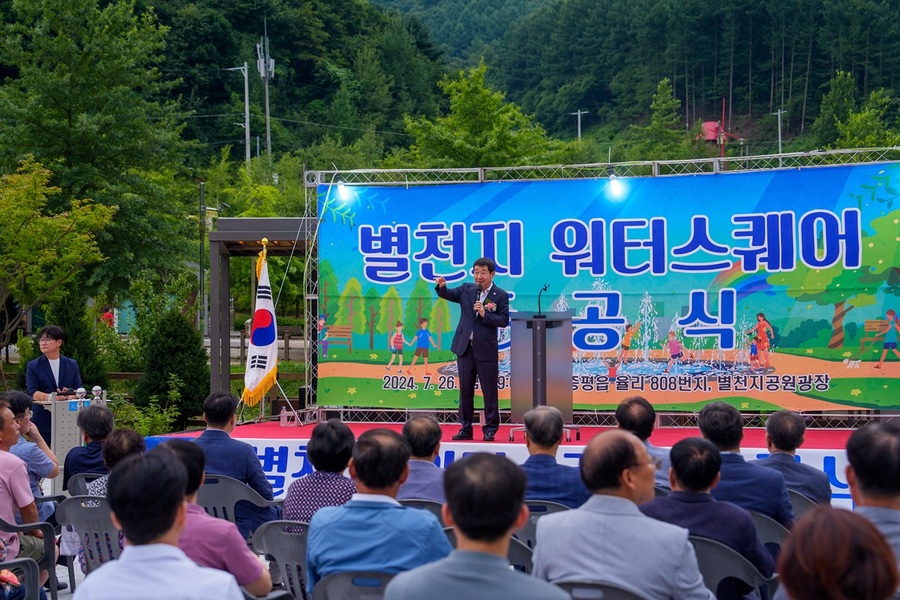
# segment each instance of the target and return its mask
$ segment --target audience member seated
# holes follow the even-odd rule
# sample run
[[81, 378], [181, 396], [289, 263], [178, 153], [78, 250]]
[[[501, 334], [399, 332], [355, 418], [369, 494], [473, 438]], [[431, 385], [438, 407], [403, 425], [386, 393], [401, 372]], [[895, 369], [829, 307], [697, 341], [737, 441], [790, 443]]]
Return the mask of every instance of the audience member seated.
[[186, 489], [187, 511], [184, 529], [179, 539], [179, 546], [189, 558], [199, 565], [231, 573], [242, 587], [255, 596], [264, 596], [272, 590], [272, 580], [268, 570], [248, 546], [236, 526], [229, 521], [210, 516], [196, 502], [198, 491], [204, 480], [205, 455], [200, 447], [188, 440], [172, 439], [161, 445], [173, 452], [183, 464], [187, 473], [187, 484]]
[[185, 525], [187, 507], [185, 501], [187, 478], [185, 467], [171, 451], [165, 448], [157, 448], [145, 454], [130, 456], [117, 464], [111, 473], [108, 484], [108, 495], [113, 523], [122, 529], [129, 542], [118, 560], [109, 562], [92, 572], [77, 586], [74, 596], [75, 600], [118, 600], [122, 598], [165, 598], [169, 600], [194, 600], [198, 598], [212, 598], [230, 600], [242, 600], [243, 594], [231, 574], [196, 565], [177, 545]]
[[312, 432], [307, 448], [307, 458], [316, 470], [292, 482], [288, 490], [284, 505], [284, 519], [309, 522], [317, 511], [324, 506], [339, 506], [345, 504], [357, 490], [354, 482], [343, 475], [351, 456], [354, 442], [354, 434], [346, 424], [335, 418], [316, 425]]
[[796, 491], [817, 503], [830, 503], [832, 492], [830, 483], [826, 473], [809, 465], [798, 462], [795, 455], [797, 449], [803, 444], [806, 425], [802, 416], [795, 412], [787, 410], [781, 410], [770, 415], [766, 421], [766, 442], [770, 454], [768, 458], [751, 461], [756, 464], [777, 470], [782, 473], [787, 488]]
[[[107, 437], [103, 445], [102, 455], [106, 468], [111, 471], [117, 463], [129, 456], [136, 454], [141, 454], [146, 450], [144, 438], [134, 430], [129, 428], [119, 428], [113, 430]], [[87, 566], [83, 548], [78, 533], [63, 529], [60, 544], [64, 554], [72, 554], [72, 548], [76, 549], [77, 558], [82, 572], [87, 573]], [[89, 495], [107, 497], [108, 478], [107, 474], [88, 483], [87, 491]], [[125, 541], [124, 534], [120, 531], [118, 538], [119, 547], [124, 549]]]
[[723, 402], [712, 402], [701, 409], [698, 419], [698, 425], [703, 436], [717, 446], [721, 453], [722, 460], [720, 481], [711, 493], [717, 500], [731, 502], [749, 511], [759, 513], [772, 518], [786, 527], [791, 527], [794, 520], [793, 511], [784, 481], [784, 477], [780, 472], [747, 462], [740, 453], [740, 444], [743, 438], [743, 425], [741, 413], [732, 406]]
[[446, 557], [452, 549], [436, 516], [428, 511], [400, 505], [396, 500], [397, 491], [408, 475], [409, 446], [398, 433], [385, 429], [373, 429], [362, 434], [355, 444], [349, 465], [350, 475], [356, 482], [358, 491], [345, 506], [321, 508], [312, 518], [307, 544], [308, 579], [306, 588], [311, 592], [318, 581], [333, 573], [362, 570], [397, 573]]
[[788, 598], [792, 600], [884, 600], [892, 596], [898, 585], [897, 565], [889, 544], [877, 529], [865, 519], [851, 512], [820, 505], [799, 521], [782, 549], [778, 563], [778, 569], [781, 585], [775, 598]]
[[[266, 500], [274, 500], [272, 485], [267, 480], [259, 459], [251, 445], [231, 438], [230, 434], [236, 426], [236, 409], [239, 399], [229, 392], [215, 392], [205, 399], [203, 409], [207, 428], [195, 441], [204, 451], [206, 458], [206, 473], [213, 475], [224, 475], [246, 483]], [[235, 517], [238, 527], [245, 539], [262, 524], [280, 518], [280, 512], [277, 507], [258, 507], [242, 500], [235, 506]]]
[[[729, 546], [744, 556], [766, 577], [772, 576], [774, 561], [770, 553], [759, 540], [752, 517], [746, 510], [728, 502], [717, 502], [710, 492], [719, 481], [721, 462], [720, 452], [712, 442], [701, 438], [687, 438], [678, 442], [672, 447], [670, 455], [672, 465], [669, 476], [672, 491], [668, 496], [656, 498], [640, 506], [640, 510], [647, 516], [685, 528], [693, 535], [711, 539]], [[737, 598], [750, 591], [745, 589], [737, 590], [732, 583], [727, 588], [718, 590], [717, 599]]]
[[655, 427], [656, 421], [655, 409], [646, 399], [640, 396], [632, 396], [622, 401], [616, 409], [615, 415], [619, 428], [634, 434], [644, 443], [650, 456], [659, 459], [661, 463], [661, 468], [657, 470], [655, 485], [666, 490], [669, 490], [669, 452], [664, 448], [657, 447], [649, 443], [649, 439]]
[[893, 549], [896, 558], [900, 562], [900, 428], [891, 423], [872, 423], [855, 431], [848, 440], [847, 447], [848, 465], [846, 469], [846, 476], [855, 508], [855, 512], [872, 522], [885, 537]]
[[[25, 524], [38, 522], [38, 511], [30, 486], [26, 463], [9, 451], [18, 441], [20, 435], [19, 424], [5, 399], [0, 399], [0, 518], [11, 524], [16, 522], [17, 511]], [[42, 532], [38, 530], [33, 530], [27, 533], [14, 533], [0, 532], [0, 550], [5, 551], [7, 560], [19, 557], [39, 560], [43, 553], [44, 542]], [[47, 581], [49, 574], [46, 570], [41, 570], [40, 575], [41, 584]]]
[[479, 453], [457, 460], [446, 469], [445, 486], [447, 502], [443, 508], [443, 518], [454, 530], [457, 540], [457, 549], [448, 557], [397, 575], [387, 586], [384, 600], [456, 600], [468, 598], [490, 598], [496, 600], [569, 600], [569, 595], [561, 589], [512, 569], [507, 557], [512, 532], [523, 526], [530, 516], [524, 503], [526, 483], [525, 473], [508, 459], [494, 454]]
[[573, 580], [607, 582], [626, 588], [651, 600], [667, 600], [671, 598], [711, 600], [715, 596], [704, 586], [693, 547], [688, 538], [688, 530], [644, 516], [636, 506], [654, 498], [655, 469], [660, 462], [651, 456], [639, 438], [621, 429], [599, 433], [588, 444], [582, 456], [580, 468], [583, 480], [593, 495], [579, 508], [543, 516], [537, 521], [536, 544], [533, 558], [534, 576], [548, 581]]
[[581, 478], [578, 468], [558, 464], [556, 460], [557, 451], [562, 440], [564, 425], [562, 414], [555, 407], [541, 406], [528, 411], [524, 416], [525, 440], [530, 457], [521, 465], [527, 477], [526, 499], [558, 502], [572, 508], [581, 506], [591, 495]]
[[431, 500], [441, 503], [445, 502], [443, 479], [443, 470], [434, 463], [440, 451], [442, 431], [439, 424], [433, 417], [424, 415], [414, 417], [406, 422], [402, 431], [402, 435], [411, 448], [411, 457], [409, 463], [409, 475], [405, 483], [401, 485], [397, 497], [401, 499], [424, 499]]
[[[24, 461], [27, 467], [29, 480], [32, 493], [35, 499], [42, 497], [41, 480], [45, 478], [55, 478], [60, 471], [57, 457], [43, 438], [38, 430], [31, 421], [33, 400], [29, 395], [21, 391], [8, 391], [0, 394], [0, 398], [7, 401], [19, 425], [20, 437], [17, 443], [10, 449], [11, 453]], [[37, 505], [39, 521], [47, 521], [52, 519], [56, 506], [56, 502], [43, 502]]]
[[76, 419], [76, 423], [83, 436], [84, 446], [71, 448], [64, 459], [63, 480], [63, 490], [68, 490], [68, 482], [71, 477], [80, 473], [93, 473], [104, 474], [108, 472], [102, 457], [102, 451], [103, 443], [114, 427], [114, 420], [112, 412], [108, 408], [98, 405], [90, 405], [79, 411]]

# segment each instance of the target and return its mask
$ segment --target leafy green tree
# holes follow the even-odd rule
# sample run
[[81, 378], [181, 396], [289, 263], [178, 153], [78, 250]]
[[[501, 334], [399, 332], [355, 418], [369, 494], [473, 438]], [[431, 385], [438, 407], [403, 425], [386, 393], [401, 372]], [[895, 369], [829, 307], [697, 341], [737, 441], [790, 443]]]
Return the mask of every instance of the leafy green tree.
[[[209, 373], [208, 356], [199, 333], [192, 322], [179, 309], [169, 309], [161, 318], [146, 344], [146, 362], [143, 374], [135, 390], [134, 400], [137, 405], [143, 407], [150, 406], [155, 400], [164, 410], [176, 403], [179, 413], [174, 425], [182, 430], [189, 420], [202, 414], [202, 404], [209, 391]], [[174, 390], [178, 394], [170, 394]]]
[[340, 305], [334, 320], [334, 324], [350, 326], [352, 333], [365, 333], [365, 328], [364, 301], [360, 283], [355, 277], [351, 277], [345, 285], [339, 300]]
[[678, 112], [681, 103], [673, 94], [673, 90], [669, 78], [663, 78], [659, 82], [651, 104], [651, 115], [649, 125], [642, 127], [633, 127], [638, 134], [638, 140], [633, 149], [635, 159], [640, 158], [645, 160], [654, 159], [668, 159], [678, 157], [680, 147], [685, 137], [685, 131], [680, 127], [681, 117]]
[[403, 321], [404, 325], [404, 331], [415, 331], [419, 326], [419, 320], [422, 318], [428, 318], [432, 308], [432, 292], [431, 285], [423, 279], [418, 279], [415, 284], [410, 296], [406, 304], [405, 312]]
[[829, 91], [822, 97], [819, 115], [813, 123], [811, 129], [816, 141], [821, 148], [830, 147], [840, 138], [840, 132], [838, 128], [838, 123], [847, 121], [848, 117], [856, 107], [856, 101], [857, 85], [852, 75], [844, 71], [838, 71], [829, 83]]
[[363, 305], [364, 318], [366, 329], [369, 334], [369, 350], [374, 349], [375, 337], [376, 330], [378, 323], [378, 311], [381, 299], [377, 290], [373, 287], [369, 287], [365, 293]]
[[[10, 344], [30, 310], [71, 293], [69, 287], [81, 270], [103, 259], [98, 247], [97, 235], [109, 222], [114, 212], [112, 208], [73, 200], [68, 211], [49, 216], [45, 211], [52, 196], [59, 193], [59, 189], [49, 186], [50, 172], [31, 159], [23, 162], [15, 173], [0, 176], [0, 269], [0, 308], [3, 328], [0, 332], [0, 347]], [[6, 378], [0, 362], [0, 377]]]
[[891, 105], [896, 104], [896, 100], [890, 92], [881, 89], [872, 92], [859, 110], [852, 110], [847, 116], [845, 121], [838, 121], [836, 125], [839, 135], [834, 144], [835, 148], [867, 148], [889, 146], [894, 146], [900, 144], [900, 132], [890, 128], [887, 118]]
[[433, 304], [429, 318], [429, 328], [437, 334], [436, 338], [438, 351], [442, 349], [442, 333], [449, 332], [453, 330], [454, 325], [450, 315], [449, 306], [446, 300], [438, 298]]
[[382, 296], [379, 312], [379, 318], [377, 326], [377, 333], [387, 333], [392, 332], [395, 324], [398, 320], [402, 320], [402, 301], [396, 288], [391, 285]]
[[181, 269], [188, 236], [184, 204], [188, 200], [176, 174], [185, 149], [180, 136], [182, 114], [169, 94], [173, 83], [165, 81], [156, 67], [163, 53], [165, 32], [150, 12], [137, 16], [132, 1], [101, 2], [97, 0], [14, 0], [8, 5], [12, 19], [3, 28], [4, 42], [0, 47], [0, 63], [12, 68], [15, 74], [0, 84], [0, 163], [9, 168], [30, 153], [53, 172], [52, 182], [61, 190], [46, 207], [53, 214], [66, 212], [77, 198], [89, 198], [104, 205], [119, 207], [111, 226], [97, 233], [97, 241], [108, 260], [101, 265], [92, 264], [88, 284], [93, 291], [125, 292], [135, 268]]

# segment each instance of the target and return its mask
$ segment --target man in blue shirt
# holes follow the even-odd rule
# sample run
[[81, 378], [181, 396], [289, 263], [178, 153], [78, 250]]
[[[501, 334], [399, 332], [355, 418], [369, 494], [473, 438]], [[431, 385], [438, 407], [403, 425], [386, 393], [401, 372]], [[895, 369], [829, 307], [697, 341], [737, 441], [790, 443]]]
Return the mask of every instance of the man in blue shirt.
[[447, 557], [452, 549], [436, 517], [429, 511], [400, 505], [396, 500], [399, 488], [408, 476], [409, 446], [398, 433], [385, 429], [373, 429], [362, 434], [357, 440], [349, 466], [350, 475], [356, 482], [358, 492], [343, 506], [321, 508], [311, 519], [307, 543], [308, 590], [311, 595], [317, 582], [331, 574], [352, 571], [375, 571], [387, 573], [397, 573]]
[[634, 434], [643, 442], [649, 454], [661, 461], [661, 467], [656, 470], [655, 486], [669, 491], [669, 485], [668, 475], [670, 467], [669, 449], [654, 446], [648, 441], [656, 425], [656, 413], [652, 405], [644, 398], [640, 396], [633, 396], [627, 398], [620, 403], [616, 410], [615, 415], [619, 428]]
[[806, 426], [802, 416], [795, 412], [787, 410], [781, 410], [770, 415], [766, 421], [766, 440], [770, 457], [753, 461], [753, 463], [782, 472], [787, 489], [796, 491], [817, 503], [830, 503], [832, 494], [830, 482], [826, 473], [809, 465], [798, 462], [795, 457], [796, 451], [803, 443]]
[[530, 455], [522, 466], [527, 476], [526, 499], [552, 501], [574, 508], [582, 505], [591, 495], [583, 481], [578, 468], [557, 464], [556, 457], [563, 433], [563, 417], [558, 409], [548, 406], [540, 406], [529, 411], [524, 415], [525, 436], [526, 446]]
[[114, 427], [114, 418], [112, 412], [104, 406], [90, 405], [80, 410], [76, 418], [76, 423], [81, 432], [85, 445], [70, 449], [64, 460], [63, 477], [63, 490], [67, 490], [69, 479], [73, 476], [80, 473], [92, 473], [105, 474], [109, 471], [102, 457], [103, 443]]
[[[60, 471], [57, 457], [41, 436], [37, 428], [31, 421], [33, 400], [27, 393], [19, 391], [8, 391], [0, 394], [0, 399], [6, 399], [20, 427], [20, 437], [18, 443], [11, 447], [10, 452], [25, 462], [27, 468], [31, 490], [36, 499], [43, 496], [41, 479], [56, 477]], [[47, 521], [52, 518], [56, 507], [56, 502], [43, 502], [38, 505], [38, 516], [40, 521]]]
[[422, 415], [411, 418], [403, 427], [402, 435], [411, 448], [411, 458], [409, 462], [409, 475], [406, 481], [401, 485], [397, 497], [401, 499], [421, 499], [432, 500], [443, 504], [445, 501], [443, 477], [443, 470], [435, 464], [435, 460], [440, 450], [442, 433], [440, 426], [432, 416]]

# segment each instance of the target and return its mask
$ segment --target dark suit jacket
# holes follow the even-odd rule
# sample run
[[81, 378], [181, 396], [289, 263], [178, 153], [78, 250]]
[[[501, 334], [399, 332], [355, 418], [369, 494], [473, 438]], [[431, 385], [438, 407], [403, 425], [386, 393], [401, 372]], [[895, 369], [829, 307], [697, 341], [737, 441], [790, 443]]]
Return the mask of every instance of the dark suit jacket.
[[576, 508], [582, 505], [591, 495], [581, 478], [579, 468], [558, 464], [554, 457], [546, 455], [537, 454], [529, 457], [521, 466], [527, 476], [526, 500], [546, 500], [560, 503], [572, 508]]
[[460, 319], [450, 349], [458, 356], [466, 351], [471, 335], [473, 354], [476, 361], [497, 360], [498, 347], [497, 329], [505, 327], [509, 324], [509, 294], [494, 283], [483, 303], [493, 302], [496, 306], [493, 311], [486, 310], [483, 319], [472, 308], [480, 296], [475, 283], [465, 283], [455, 288], [435, 286], [437, 295], [446, 300], [460, 304]]
[[791, 454], [780, 452], [774, 452], [768, 458], [752, 461], [752, 463], [776, 470], [782, 473], [787, 488], [798, 492], [818, 503], [830, 503], [832, 494], [831, 485], [826, 473], [809, 465], [798, 463]]
[[723, 451], [720, 482], [712, 491], [712, 495], [719, 501], [731, 502], [751, 512], [757, 512], [770, 517], [787, 527], [791, 527], [794, 521], [793, 511], [784, 481], [784, 477], [777, 471], [746, 462], [740, 454]]
[[[207, 429], [194, 440], [203, 449], [206, 456], [206, 473], [223, 475], [237, 479], [247, 484], [267, 500], [273, 500], [273, 490], [266, 477], [259, 459], [251, 445], [231, 438], [226, 431], [214, 429]], [[235, 515], [238, 527], [246, 538], [263, 523], [279, 518], [279, 512], [276, 507], [257, 507], [242, 501], [236, 506]]]
[[28, 395], [33, 397], [34, 393], [38, 391], [48, 393], [55, 392], [58, 387], [76, 389], [83, 386], [79, 368], [77, 362], [73, 359], [60, 355], [59, 376], [59, 384], [57, 385], [54, 379], [47, 357], [43, 355], [27, 363], [26, 372], [26, 387]]

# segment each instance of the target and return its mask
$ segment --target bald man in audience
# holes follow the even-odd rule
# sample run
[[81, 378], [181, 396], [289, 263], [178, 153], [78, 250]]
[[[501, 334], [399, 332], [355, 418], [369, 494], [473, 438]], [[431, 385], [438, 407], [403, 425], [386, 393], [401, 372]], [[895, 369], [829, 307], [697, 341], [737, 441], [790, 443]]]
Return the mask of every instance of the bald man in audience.
[[397, 497], [401, 499], [423, 499], [435, 501], [444, 504], [445, 498], [443, 480], [443, 470], [436, 465], [435, 460], [440, 452], [442, 431], [437, 421], [431, 416], [423, 415], [414, 417], [407, 421], [402, 430], [402, 435], [411, 448], [411, 456], [409, 462], [409, 476], [400, 488]]
[[581, 478], [578, 468], [558, 464], [556, 458], [563, 434], [564, 424], [562, 414], [558, 409], [548, 406], [541, 406], [528, 411], [524, 417], [525, 436], [526, 446], [530, 456], [521, 466], [527, 476], [526, 499], [531, 500], [543, 500], [556, 502], [574, 508], [582, 505], [591, 495]]
[[770, 457], [753, 461], [754, 464], [777, 470], [783, 475], [786, 487], [799, 493], [818, 503], [830, 503], [832, 494], [831, 485], [826, 472], [796, 461], [796, 450], [803, 444], [806, 425], [802, 416], [794, 411], [780, 410], [769, 416], [766, 421], [766, 441]]
[[648, 441], [655, 427], [656, 421], [655, 409], [646, 399], [640, 396], [632, 396], [622, 401], [616, 409], [615, 415], [619, 428], [634, 434], [643, 442], [649, 454], [661, 461], [661, 468], [657, 470], [655, 485], [665, 490], [669, 490], [669, 480], [668, 475], [670, 467], [669, 458], [669, 451], [665, 448], [656, 447]]
[[581, 475], [592, 496], [579, 508], [543, 516], [537, 521], [536, 544], [533, 557], [534, 575], [547, 581], [573, 580], [609, 582], [651, 600], [711, 600], [716, 597], [705, 587], [687, 530], [643, 515], [637, 506], [654, 498], [654, 479], [660, 461], [651, 456], [639, 438], [625, 431], [613, 430], [596, 435], [589, 443], [581, 459]]

